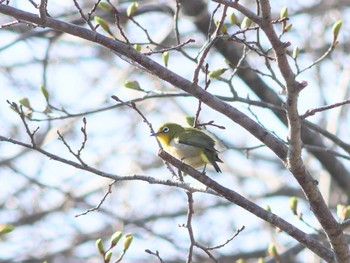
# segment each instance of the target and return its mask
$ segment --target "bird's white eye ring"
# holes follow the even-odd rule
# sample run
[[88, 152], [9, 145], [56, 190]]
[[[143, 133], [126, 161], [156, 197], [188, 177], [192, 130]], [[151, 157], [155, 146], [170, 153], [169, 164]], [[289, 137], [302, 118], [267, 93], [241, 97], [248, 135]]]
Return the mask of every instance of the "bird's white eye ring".
[[168, 131], [169, 133], [169, 128], [168, 127], [164, 127], [163, 130], [163, 132], [167, 133]]

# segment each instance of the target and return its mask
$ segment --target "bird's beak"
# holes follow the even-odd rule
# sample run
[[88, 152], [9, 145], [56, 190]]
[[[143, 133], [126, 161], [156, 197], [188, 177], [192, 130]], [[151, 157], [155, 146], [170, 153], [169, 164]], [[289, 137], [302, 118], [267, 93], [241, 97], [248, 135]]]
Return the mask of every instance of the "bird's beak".
[[162, 133], [161, 131], [159, 132], [151, 133], [150, 137], [151, 136], [157, 136]]

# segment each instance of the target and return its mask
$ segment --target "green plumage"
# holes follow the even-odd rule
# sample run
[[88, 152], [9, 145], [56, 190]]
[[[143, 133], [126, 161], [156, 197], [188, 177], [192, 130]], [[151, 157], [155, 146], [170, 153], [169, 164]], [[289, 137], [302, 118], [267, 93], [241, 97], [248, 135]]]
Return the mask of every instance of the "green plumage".
[[187, 164], [192, 166], [196, 168], [204, 165], [208, 163], [212, 164], [217, 172], [221, 172], [220, 168], [216, 162], [223, 162], [219, 159], [217, 150], [215, 148], [215, 140], [205, 133], [199, 129], [193, 128], [185, 128], [177, 124], [173, 123], [165, 123], [159, 128], [158, 132], [153, 135], [157, 136], [167, 151], [174, 156], [181, 160]]

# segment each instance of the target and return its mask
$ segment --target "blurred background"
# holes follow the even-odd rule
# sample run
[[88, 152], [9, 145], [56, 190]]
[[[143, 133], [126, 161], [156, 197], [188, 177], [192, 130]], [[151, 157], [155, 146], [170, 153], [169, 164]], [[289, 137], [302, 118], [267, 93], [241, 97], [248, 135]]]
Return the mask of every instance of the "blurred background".
[[[115, 95], [125, 102], [133, 101], [156, 130], [164, 122], [172, 121], [186, 126], [186, 116], [195, 116], [199, 105], [197, 99], [128, 63], [105, 48], [93, 43], [53, 30], [20, 23], [14, 26], [4, 26], [0, 31], [0, 135], [30, 144], [30, 139], [18, 114], [11, 109], [7, 100], [19, 104], [25, 97], [30, 103], [30, 107], [23, 107], [27, 117], [26, 122], [32, 131], [39, 128], [36, 134], [37, 143], [46, 151], [66, 159], [78, 162], [57, 135], [58, 130], [74, 152], [78, 151], [85, 138], [81, 130], [85, 116], [87, 141], [80, 155], [85, 163], [101, 171], [121, 176], [144, 175], [163, 180], [172, 180], [172, 175], [158, 156], [158, 145], [149, 128], [135, 111], [114, 101], [110, 96]], [[133, 234], [134, 239], [122, 262], [159, 262], [156, 256], [144, 251], [158, 251], [164, 262], [185, 262], [190, 242], [187, 229], [181, 226], [186, 223], [188, 204], [184, 189], [134, 180], [117, 182], [51, 159], [39, 153], [8, 142], [0, 142], [0, 224], [11, 224], [15, 230], [1, 237], [0, 262], [103, 262], [95, 243], [100, 237], [107, 248], [111, 234], [117, 231]], [[288, 7], [288, 24], [292, 24], [291, 29], [282, 35], [282, 23], [276, 23], [275, 28], [283, 40], [290, 43], [290, 62], [299, 81], [307, 81], [308, 85], [300, 94], [299, 109], [300, 115], [311, 109], [342, 101], [349, 97], [349, 25], [350, 9], [348, 1], [271, 1], [273, 18], [279, 19], [282, 7]], [[220, 153], [222, 174], [218, 174], [209, 166], [206, 172], [210, 177], [263, 207], [268, 205], [274, 213], [306, 232], [313, 233], [318, 226], [296, 181], [275, 155], [259, 141], [241, 127], [207, 106], [203, 105], [198, 119], [203, 123], [213, 121], [225, 129], [207, 125], [208, 130], [222, 140], [227, 149]], [[268, 59], [270, 45], [262, 31], [254, 29], [236, 33], [245, 28], [241, 24], [246, 18], [235, 10], [237, 24], [231, 24], [233, 10], [229, 9], [225, 21], [228, 35], [237, 34], [230, 40], [220, 39], [209, 52], [205, 60], [210, 70], [227, 69], [218, 79], [211, 79], [208, 91], [245, 113], [287, 143], [288, 130], [282, 120], [283, 82], [275, 62]], [[191, 39], [196, 41], [169, 51], [168, 69], [191, 81], [199, 58], [208, 41], [208, 32], [216, 27], [209, 23], [221, 20], [223, 7], [211, 1], [137, 1], [139, 5], [131, 20], [126, 15], [130, 1], [110, 1], [119, 13], [119, 26], [131, 44], [137, 44], [141, 51], [160, 64], [164, 64], [161, 50], [179, 45]], [[246, 259], [256, 263], [259, 257], [270, 259], [266, 249], [273, 242], [281, 253], [296, 246], [297, 242], [238, 206], [216, 196], [203, 193], [194, 193], [193, 229], [196, 241], [206, 247], [223, 244], [243, 226], [244, 230], [228, 244], [211, 252], [219, 262], [233, 262], [239, 259]], [[347, 205], [347, 185], [340, 185], [329, 168], [315, 154], [328, 153], [333, 166], [341, 167], [345, 172], [349, 167], [349, 153], [328, 137], [322, 136], [322, 146], [305, 142], [304, 161], [333, 211], [338, 203]], [[97, 1], [61, 1], [49, 0], [47, 10], [50, 17], [89, 28], [78, 9], [87, 16], [92, 9], [91, 22], [95, 27], [94, 15], [106, 20], [114, 36], [121, 41], [126, 41], [118, 27], [116, 15], [96, 6]], [[317, 114], [307, 119], [345, 144], [349, 137], [348, 107], [344, 106]], [[285, 262], [321, 262], [310, 251], [301, 249]], [[9, 5], [24, 11], [39, 14], [35, 1], [13, 1]], [[335, 50], [327, 53], [333, 41], [332, 26], [337, 20], [344, 20]], [[300, 198], [298, 210], [303, 214], [304, 222], [295, 217], [289, 207], [289, 199], [293, 196]], [[194, 262], [212, 262], [202, 250], [194, 249]], [[255, 12], [257, 3], [250, 1], [239, 1], [244, 6]], [[140, 87], [135, 90], [125, 86], [125, 81], [137, 81]], [[1, 14], [0, 21], [2, 25], [12, 22], [14, 18]], [[122, 253], [122, 244], [113, 249], [113, 258]], [[205, 87], [205, 74], [201, 72], [198, 84]], [[184, 180], [195, 185], [201, 184], [187, 175]], [[98, 205], [110, 189], [98, 210], [84, 213]], [[50, 99], [45, 98], [40, 86], [47, 90]], [[108, 35], [102, 28], [98, 27], [97, 32]], [[322, 61], [312, 64], [324, 55]]]

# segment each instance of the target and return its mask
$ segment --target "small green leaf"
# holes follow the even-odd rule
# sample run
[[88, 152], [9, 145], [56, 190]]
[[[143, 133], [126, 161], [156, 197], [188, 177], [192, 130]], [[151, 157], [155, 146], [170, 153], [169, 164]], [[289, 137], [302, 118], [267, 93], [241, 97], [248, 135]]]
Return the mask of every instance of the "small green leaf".
[[215, 79], [220, 77], [227, 69], [228, 68], [223, 68], [215, 70], [211, 71], [208, 75], [210, 79], [211, 78]]
[[242, 29], [246, 29], [250, 27], [252, 24], [253, 23], [252, 20], [247, 17], [244, 17], [243, 22], [242, 20], [241, 27]]
[[186, 118], [186, 122], [189, 126], [193, 127], [195, 119], [194, 117], [190, 116], [186, 116], [185, 120]]
[[137, 44], [134, 44], [133, 48], [137, 51], [140, 52], [141, 50], [141, 46]]
[[162, 59], [166, 68], [168, 66], [169, 56], [169, 52], [164, 52], [162, 55]]
[[344, 215], [345, 206], [341, 204], [337, 204], [336, 209], [337, 216], [342, 220], [344, 220], [344, 217], [345, 213]]
[[0, 236], [4, 235], [13, 231], [16, 228], [12, 225], [8, 224], [4, 224], [0, 225]]
[[103, 255], [105, 254], [105, 252], [102, 240], [101, 238], [100, 238], [96, 240], [96, 246], [100, 254]]
[[123, 248], [123, 252], [125, 253], [127, 251], [131, 244], [133, 239], [133, 237], [132, 233], [129, 233], [125, 235], [124, 239]]
[[288, 24], [284, 26], [286, 27], [283, 28], [283, 33], [290, 31], [292, 28], [292, 24]]
[[41, 92], [45, 98], [45, 99], [48, 103], [50, 95], [49, 94], [48, 90], [46, 89], [44, 85], [40, 85], [40, 87], [39, 87]]
[[280, 257], [279, 256], [278, 252], [277, 251], [276, 246], [272, 243], [271, 242], [268, 248], [268, 254], [273, 257], [276, 258]]
[[292, 56], [295, 60], [298, 56], [299, 54], [299, 48], [296, 46], [293, 50]]
[[337, 20], [339, 21], [335, 22], [332, 28], [333, 36], [333, 42], [336, 42], [337, 39], [341, 28], [342, 26], [342, 20]]
[[112, 33], [108, 24], [107, 21], [100, 17], [96, 16], [94, 17], [94, 21], [102, 27], [104, 31], [108, 33], [109, 35], [113, 36], [113, 33]]
[[111, 259], [112, 255], [112, 251], [107, 251], [109, 252], [106, 252], [104, 259], [105, 259], [105, 263], [109, 263]]
[[114, 233], [111, 237], [110, 246], [111, 248], [117, 245], [117, 244], [121, 238], [122, 236], [122, 232], [120, 231], [118, 231]]
[[232, 13], [231, 13], [229, 18], [231, 23], [237, 25], [239, 25], [238, 19], [233, 11]]
[[[227, 28], [225, 24], [223, 23], [220, 29], [221, 33], [226, 34], [227, 34]], [[218, 27], [220, 23], [220, 21], [215, 21], [215, 25]]]
[[288, 17], [288, 8], [287, 7], [283, 7], [280, 13], [280, 18], [282, 19]]
[[266, 211], [271, 212], [272, 211], [270, 206], [269, 205], [265, 205], [264, 208]]
[[337, 215], [341, 220], [345, 220], [349, 218], [350, 216], [350, 206], [346, 206], [341, 204], [337, 204], [336, 211], [337, 209]]
[[137, 82], [139, 81], [128, 80], [124, 82], [124, 87], [135, 90], [142, 91], [143, 91], [140, 87], [139, 83]]
[[128, 6], [127, 11], [127, 16], [130, 17], [137, 11], [139, 4], [137, 2], [133, 2]]
[[99, 5], [99, 7], [105, 11], [105, 12], [110, 13], [112, 12], [112, 8], [111, 7], [108, 3], [102, 2], [100, 2]]
[[344, 220], [348, 219], [350, 216], [350, 206], [346, 206], [344, 214]]
[[28, 98], [24, 97], [24, 98], [19, 99], [19, 103], [25, 107], [29, 109], [32, 109], [30, 103], [30, 102]]
[[292, 211], [294, 215], [298, 215], [297, 208], [298, 210], [298, 199], [295, 197], [291, 197], [289, 200], [289, 204], [290, 208]]

